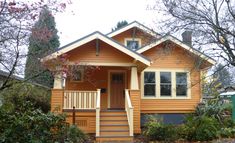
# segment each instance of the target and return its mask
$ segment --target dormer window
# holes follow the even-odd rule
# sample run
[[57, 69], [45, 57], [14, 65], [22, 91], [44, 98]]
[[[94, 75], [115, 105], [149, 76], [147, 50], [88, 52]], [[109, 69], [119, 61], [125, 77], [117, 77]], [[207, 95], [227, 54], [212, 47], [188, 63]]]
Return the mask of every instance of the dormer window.
[[138, 38], [125, 38], [125, 43], [126, 47], [132, 50], [136, 50], [140, 48], [141, 44], [141, 40]]

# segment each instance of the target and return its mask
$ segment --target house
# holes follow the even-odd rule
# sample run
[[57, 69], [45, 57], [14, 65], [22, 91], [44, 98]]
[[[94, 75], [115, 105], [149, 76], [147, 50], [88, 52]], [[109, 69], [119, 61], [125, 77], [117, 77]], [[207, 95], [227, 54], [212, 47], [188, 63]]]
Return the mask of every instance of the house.
[[[96, 141], [127, 140], [132, 140], [134, 134], [141, 133], [141, 117], [145, 114], [163, 113], [168, 115], [175, 114], [183, 114], [192, 112], [200, 101], [201, 97], [201, 87], [200, 78], [201, 74], [213, 65], [215, 61], [204, 54], [191, 47], [190, 42], [190, 37], [191, 33], [186, 31], [183, 35], [184, 39], [181, 41], [170, 35], [162, 36], [143, 25], [135, 21], [122, 28], [105, 35], [99, 32], [94, 32], [63, 47], [42, 59], [43, 64], [51, 66], [52, 60], [66, 53], [69, 62], [63, 64], [72, 66], [79, 65], [75, 73], [77, 78], [68, 75], [64, 79], [59, 72], [55, 77], [54, 86], [52, 90], [51, 105], [52, 111], [62, 112], [67, 114], [67, 121], [72, 123], [72, 110], [75, 106], [76, 116], [75, 123], [87, 133], [96, 133]], [[86, 79], [86, 71], [89, 66], [93, 67], [98, 67], [98, 70], [94, 68], [93, 74], [89, 74], [89, 80]]]

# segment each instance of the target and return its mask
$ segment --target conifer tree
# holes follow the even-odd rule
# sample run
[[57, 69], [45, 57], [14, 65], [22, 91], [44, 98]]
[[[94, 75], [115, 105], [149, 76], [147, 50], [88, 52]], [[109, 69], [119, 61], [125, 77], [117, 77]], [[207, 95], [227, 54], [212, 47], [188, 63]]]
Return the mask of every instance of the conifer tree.
[[29, 40], [28, 54], [26, 63], [25, 72], [25, 79], [29, 79], [30, 81], [50, 87], [52, 87], [53, 83], [53, 77], [49, 70], [46, 70], [42, 65], [39, 59], [50, 53], [54, 51], [58, 48], [60, 44], [59, 39], [57, 32], [55, 20], [50, 10], [49, 10], [47, 6], [43, 7], [40, 13], [38, 21], [36, 22], [31, 31], [31, 34]]

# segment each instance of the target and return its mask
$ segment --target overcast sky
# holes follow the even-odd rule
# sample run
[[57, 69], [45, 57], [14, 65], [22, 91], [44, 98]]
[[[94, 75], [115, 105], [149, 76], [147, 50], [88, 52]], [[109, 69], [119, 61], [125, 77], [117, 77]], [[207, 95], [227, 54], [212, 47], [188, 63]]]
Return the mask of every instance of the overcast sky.
[[95, 31], [99, 31], [105, 34], [111, 31], [111, 28], [115, 27], [118, 21], [127, 20], [129, 23], [135, 20], [151, 28], [155, 29], [156, 26], [153, 21], [155, 20], [157, 16], [156, 12], [149, 10], [151, 5], [155, 4], [155, 0], [73, 0], [71, 4], [67, 6], [66, 12], [62, 13], [58, 13], [55, 17], [57, 26], [59, 33], [61, 45], [62, 46], [82, 37]]

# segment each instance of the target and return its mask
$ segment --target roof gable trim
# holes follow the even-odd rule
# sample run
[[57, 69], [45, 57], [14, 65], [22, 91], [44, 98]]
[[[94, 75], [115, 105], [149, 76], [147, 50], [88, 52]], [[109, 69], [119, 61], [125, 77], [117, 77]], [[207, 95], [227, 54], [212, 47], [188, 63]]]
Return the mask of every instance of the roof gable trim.
[[111, 32], [107, 34], [108, 37], [112, 37], [117, 35], [130, 29], [134, 27], [136, 27], [142, 30], [155, 37], [157, 36], [161, 36], [160, 35], [156, 33], [156, 32], [145, 26], [136, 21], [133, 22], [115, 31]]
[[168, 36], [165, 36], [161, 38], [154, 43], [148, 45], [137, 50], [136, 52], [140, 53], [140, 54], [160, 44], [168, 40], [169, 40], [179, 45], [183, 48], [196, 55], [207, 61], [213, 65], [216, 64], [215, 60], [214, 60], [208, 56], [201, 52], [197, 50], [192, 48], [179, 40], [176, 38], [170, 35], [166, 35]]
[[148, 59], [134, 51], [132, 51], [126, 48], [118, 43], [114, 41], [108, 37], [107, 37], [99, 32], [95, 32], [91, 34], [82, 38], [81, 39], [71, 43], [67, 45], [62, 48], [61, 48], [56, 52], [52, 53], [52, 54], [47, 56], [42, 59], [42, 62], [45, 61], [55, 58], [76, 48], [91, 41], [95, 39], [99, 39], [107, 43], [113, 47], [126, 54], [143, 63], [149, 66], [151, 62]]

